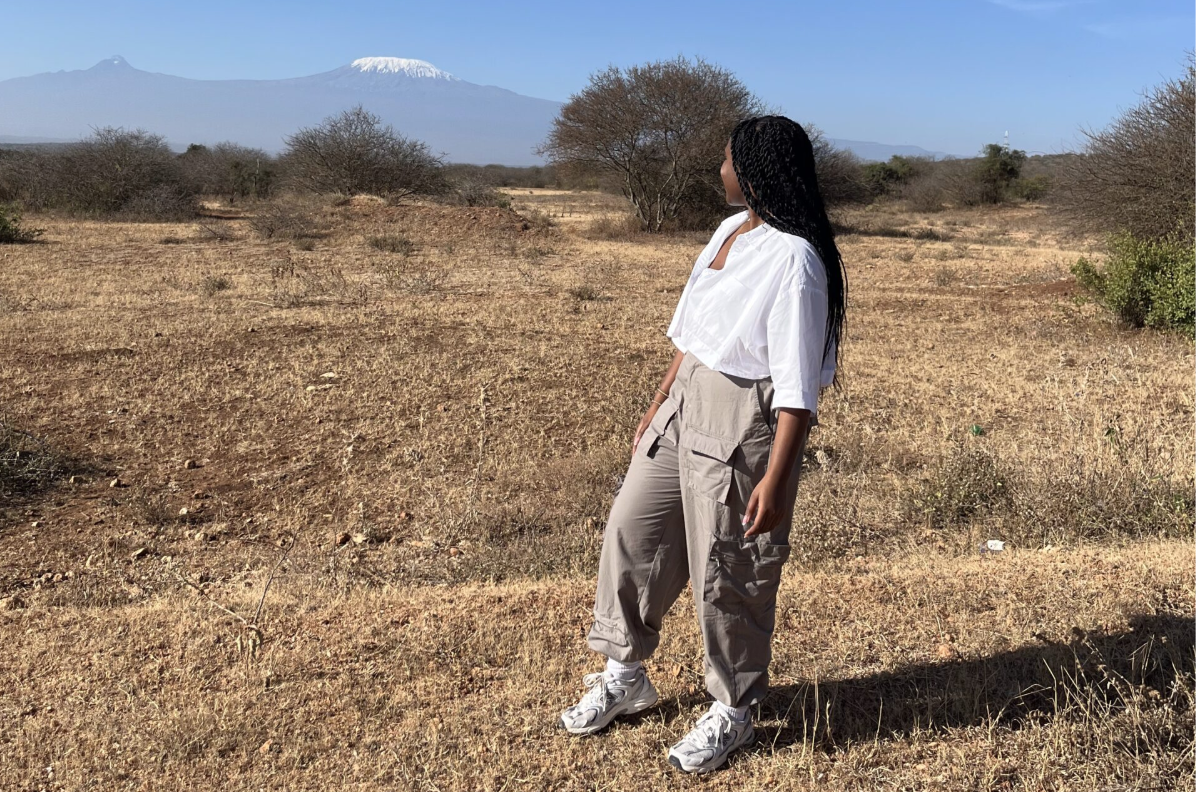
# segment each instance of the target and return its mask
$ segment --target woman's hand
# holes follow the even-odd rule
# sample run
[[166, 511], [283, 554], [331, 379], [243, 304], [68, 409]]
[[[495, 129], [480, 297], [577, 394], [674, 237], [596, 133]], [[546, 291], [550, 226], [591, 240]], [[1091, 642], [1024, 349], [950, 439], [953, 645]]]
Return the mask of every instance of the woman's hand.
[[653, 402], [640, 421], [637, 427], [632, 444], [632, 455], [635, 455], [636, 449], [642, 437], [660, 406], [657, 402]]
[[751, 524], [744, 534], [746, 538], [769, 532], [777, 526], [781, 516], [779, 509], [782, 492], [782, 482], [767, 474], [754, 489], [750, 497], [742, 525]]
[[[641, 439], [646, 429], [661, 405], [657, 400], [657, 395], [652, 397], [650, 406], [637, 426], [632, 443], [632, 454], [634, 455]], [[659, 395], [669, 394], [674, 379], [684, 357], [684, 353], [677, 350], [662, 382], [658, 387]]]
[[742, 524], [753, 522], [744, 535], [750, 537], [773, 530], [779, 523], [781, 516], [779, 511], [785, 492], [786, 483], [790, 480], [793, 466], [802, 462], [798, 458], [801, 441], [809, 431], [811, 412], [805, 409], [787, 407], [778, 409], [778, 420], [766, 474], [752, 492]]

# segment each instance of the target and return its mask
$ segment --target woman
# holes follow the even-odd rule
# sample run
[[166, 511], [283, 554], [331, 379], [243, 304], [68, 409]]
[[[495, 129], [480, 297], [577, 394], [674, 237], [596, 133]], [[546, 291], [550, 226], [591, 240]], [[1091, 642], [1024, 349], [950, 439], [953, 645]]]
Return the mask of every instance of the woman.
[[657, 694], [640, 663], [657, 648], [662, 618], [690, 579], [704, 639], [706, 685], [715, 702], [692, 730], [668, 751], [669, 764], [688, 772], [708, 772], [723, 764], [731, 752], [754, 737], [748, 707], [765, 697], [779, 575], [790, 550], [788, 540], [803, 450], [811, 427], [817, 425], [817, 396], [835, 378], [845, 301], [844, 270], [817, 183], [811, 141], [799, 125], [784, 116], [763, 116], [739, 122], [727, 144], [721, 174], [728, 204], [748, 208], [724, 220], [697, 260], [666, 333], [678, 350], [634, 436], [632, 458], [605, 529], [589, 647], [609, 658], [605, 672], [586, 675], [587, 694], [562, 714], [559, 725], [574, 734], [593, 734], [617, 717], [641, 711], [657, 702]]

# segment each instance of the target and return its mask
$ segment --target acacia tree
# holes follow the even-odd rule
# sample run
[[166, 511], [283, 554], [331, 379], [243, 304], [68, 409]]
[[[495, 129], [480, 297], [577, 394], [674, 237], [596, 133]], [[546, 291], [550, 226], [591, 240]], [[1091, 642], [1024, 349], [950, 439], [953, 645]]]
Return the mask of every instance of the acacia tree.
[[1069, 159], [1057, 195], [1060, 209], [1076, 228], [1085, 231], [1127, 230], [1140, 239], [1159, 239], [1180, 230], [1192, 237], [1195, 204], [1195, 62], [1192, 50], [1183, 75], [1153, 88], [1140, 103], [1100, 131], [1084, 131], [1087, 141], [1083, 155]]
[[377, 116], [358, 105], [337, 115], [328, 117], [315, 127], [305, 128], [285, 138], [286, 148], [284, 159], [287, 171], [298, 185], [313, 192], [346, 194], [366, 193], [397, 198], [412, 194], [441, 192], [445, 186], [441, 159], [433, 155], [425, 143], [403, 137]]
[[647, 230], [657, 233], [687, 205], [723, 197], [718, 171], [728, 137], [738, 120], [764, 112], [764, 105], [730, 72], [697, 58], [694, 62], [681, 57], [623, 69], [612, 66], [591, 76], [589, 84], [563, 106], [548, 136], [536, 151], [568, 173], [593, 172], [618, 178], [621, 190]]

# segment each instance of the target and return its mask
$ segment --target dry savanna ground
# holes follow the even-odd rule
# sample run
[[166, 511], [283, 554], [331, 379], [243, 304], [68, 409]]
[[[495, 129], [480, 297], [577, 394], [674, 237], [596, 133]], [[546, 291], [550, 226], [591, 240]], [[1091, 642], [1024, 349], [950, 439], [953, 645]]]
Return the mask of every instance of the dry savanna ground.
[[[513, 209], [384, 204], [368, 197], [289, 208], [212, 206], [200, 223], [137, 224], [32, 216], [45, 242], [0, 249], [0, 789], [202, 789], [625, 790], [694, 788], [665, 764], [664, 752], [706, 706], [694, 607], [684, 594], [668, 618], [666, 641], [649, 664], [662, 704], [600, 737], [574, 740], [553, 728], [557, 713], [581, 694], [580, 676], [600, 665], [584, 646], [602, 526], [639, 417], [673, 352], [663, 333], [704, 234], [648, 237], [620, 232], [618, 199], [594, 193], [512, 189]], [[778, 613], [771, 696], [758, 710], [759, 737], [703, 789], [1002, 790], [1192, 789], [1194, 781], [1194, 346], [1191, 338], [1125, 329], [1079, 295], [1068, 268], [1093, 242], [1063, 237], [1039, 207], [915, 215], [884, 207], [839, 218], [851, 293], [840, 389], [827, 391], [807, 459]], [[980, 541], [1006, 540], [1004, 553], [979, 555]]]

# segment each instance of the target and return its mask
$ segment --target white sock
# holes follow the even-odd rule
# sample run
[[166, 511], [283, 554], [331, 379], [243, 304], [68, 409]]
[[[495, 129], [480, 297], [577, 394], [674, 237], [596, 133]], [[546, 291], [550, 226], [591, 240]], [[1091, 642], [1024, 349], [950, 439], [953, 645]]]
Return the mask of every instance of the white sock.
[[629, 681], [635, 678], [637, 673], [642, 665], [640, 661], [633, 661], [629, 663], [625, 663], [609, 658], [607, 661], [606, 671], [609, 677], [625, 681]]
[[731, 707], [721, 702], [717, 701], [712, 705], [738, 721], [744, 721], [749, 715], [749, 706], [735, 707]]

